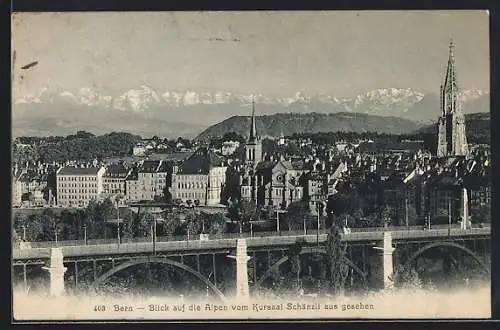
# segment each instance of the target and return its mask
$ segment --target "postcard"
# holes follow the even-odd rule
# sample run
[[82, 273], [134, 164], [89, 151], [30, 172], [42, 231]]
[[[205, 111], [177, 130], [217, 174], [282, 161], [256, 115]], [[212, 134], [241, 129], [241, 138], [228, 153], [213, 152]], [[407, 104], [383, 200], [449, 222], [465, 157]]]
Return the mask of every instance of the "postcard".
[[397, 319], [490, 318], [491, 254], [491, 194], [489, 18], [488, 11], [203, 11], [199, 12], [67, 12], [13, 13], [12, 18], [12, 256], [13, 318], [14, 322], [156, 320], [167, 321]]

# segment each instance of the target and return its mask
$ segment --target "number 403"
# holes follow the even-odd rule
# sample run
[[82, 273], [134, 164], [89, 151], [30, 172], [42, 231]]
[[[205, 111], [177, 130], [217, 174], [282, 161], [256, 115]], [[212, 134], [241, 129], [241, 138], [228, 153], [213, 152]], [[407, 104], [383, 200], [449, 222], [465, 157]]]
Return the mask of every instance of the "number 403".
[[94, 310], [94, 311], [99, 312], [104, 312], [106, 309], [105, 305], [95, 305]]

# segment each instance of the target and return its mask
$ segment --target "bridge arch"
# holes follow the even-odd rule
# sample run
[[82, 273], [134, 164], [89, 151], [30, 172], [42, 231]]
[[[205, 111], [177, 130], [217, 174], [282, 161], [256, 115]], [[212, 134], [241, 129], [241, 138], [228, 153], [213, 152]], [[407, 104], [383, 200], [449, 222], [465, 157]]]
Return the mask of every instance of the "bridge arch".
[[[289, 260], [289, 256], [285, 256], [280, 259], [267, 270], [255, 284], [255, 287], [258, 288], [262, 285], [265, 280], [283, 264]], [[362, 277], [365, 282], [367, 281], [367, 274], [358, 267], [348, 258], [344, 256], [344, 262], [354, 270], [358, 274]], [[326, 255], [326, 250], [319, 248], [304, 248], [300, 251], [300, 255], [308, 254], [312, 254], [316, 253], [317, 254]]]
[[130, 267], [137, 265], [151, 263], [162, 264], [166, 264], [185, 271], [193, 275], [200, 280], [216, 294], [221, 300], [225, 301], [225, 296], [218, 288], [199, 272], [186, 265], [173, 260], [168, 259], [164, 258], [143, 258], [139, 259], [128, 261], [113, 268], [103, 274], [94, 281], [92, 285], [92, 289], [96, 290], [99, 285], [104, 282], [110, 277], [119, 272]]
[[405, 263], [405, 268], [410, 267], [413, 262], [421, 255], [426, 251], [438, 247], [450, 247], [458, 249], [464, 252], [468, 255], [472, 257], [481, 267], [486, 273], [490, 272], [489, 268], [485, 265], [483, 261], [473, 251], [466, 247], [456, 243], [452, 242], [436, 242], [424, 246], [411, 255], [411, 256]]

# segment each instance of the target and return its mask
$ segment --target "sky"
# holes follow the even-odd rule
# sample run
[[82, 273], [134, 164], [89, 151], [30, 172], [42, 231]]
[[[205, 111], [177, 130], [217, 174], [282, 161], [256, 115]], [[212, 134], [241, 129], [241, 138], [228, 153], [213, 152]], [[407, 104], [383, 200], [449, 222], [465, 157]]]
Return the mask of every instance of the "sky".
[[338, 96], [352, 96], [377, 88], [411, 88], [423, 92], [438, 92], [448, 57], [449, 38], [454, 39], [458, 81], [462, 89], [475, 88], [489, 90], [489, 24], [487, 11], [416, 11], [412, 12], [328, 11], [304, 12], [183, 12], [57, 13], [14, 13], [12, 27], [12, 48], [16, 50], [16, 59], [13, 65], [14, 74], [20, 73], [20, 67], [33, 61], [39, 61], [38, 65], [23, 72], [24, 80], [14, 79], [14, 94], [34, 94], [45, 88], [75, 91], [83, 87], [91, 87], [100, 90], [120, 92], [146, 84], [163, 92], [175, 90], [219, 90], [240, 93], [261, 93], [271, 95], [288, 95], [300, 91], [309, 94], [332, 94]]

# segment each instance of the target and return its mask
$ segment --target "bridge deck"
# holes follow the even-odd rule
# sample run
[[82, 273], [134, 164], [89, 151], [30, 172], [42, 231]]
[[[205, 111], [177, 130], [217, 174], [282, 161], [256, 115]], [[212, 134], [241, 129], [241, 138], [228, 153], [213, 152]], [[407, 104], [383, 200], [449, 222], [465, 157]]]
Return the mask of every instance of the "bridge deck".
[[[144, 254], [153, 252], [153, 243], [149, 242], [122, 243], [86, 245], [78, 244], [61, 246], [64, 257], [80, 257], [106, 255]], [[463, 239], [488, 238], [491, 234], [491, 228], [474, 228], [466, 230], [442, 228], [425, 230], [391, 230], [393, 241], [416, 241], [428, 239]], [[157, 241], [154, 248], [158, 252], [177, 252], [184, 253], [204, 251], [216, 251], [232, 249], [236, 249], [236, 241], [239, 235], [235, 237], [205, 240], [182, 240], [165, 242]], [[300, 240], [307, 244], [323, 243], [328, 239], [326, 231], [315, 232], [306, 235], [290, 232], [284, 232], [270, 236], [257, 236], [259, 233], [251, 237], [240, 235], [247, 239], [247, 247], [250, 249], [281, 246], [288, 246]], [[13, 249], [13, 261], [49, 258], [50, 252], [50, 247]], [[354, 232], [341, 235], [343, 241], [357, 243], [365, 243], [369, 244], [383, 239], [383, 231]]]

